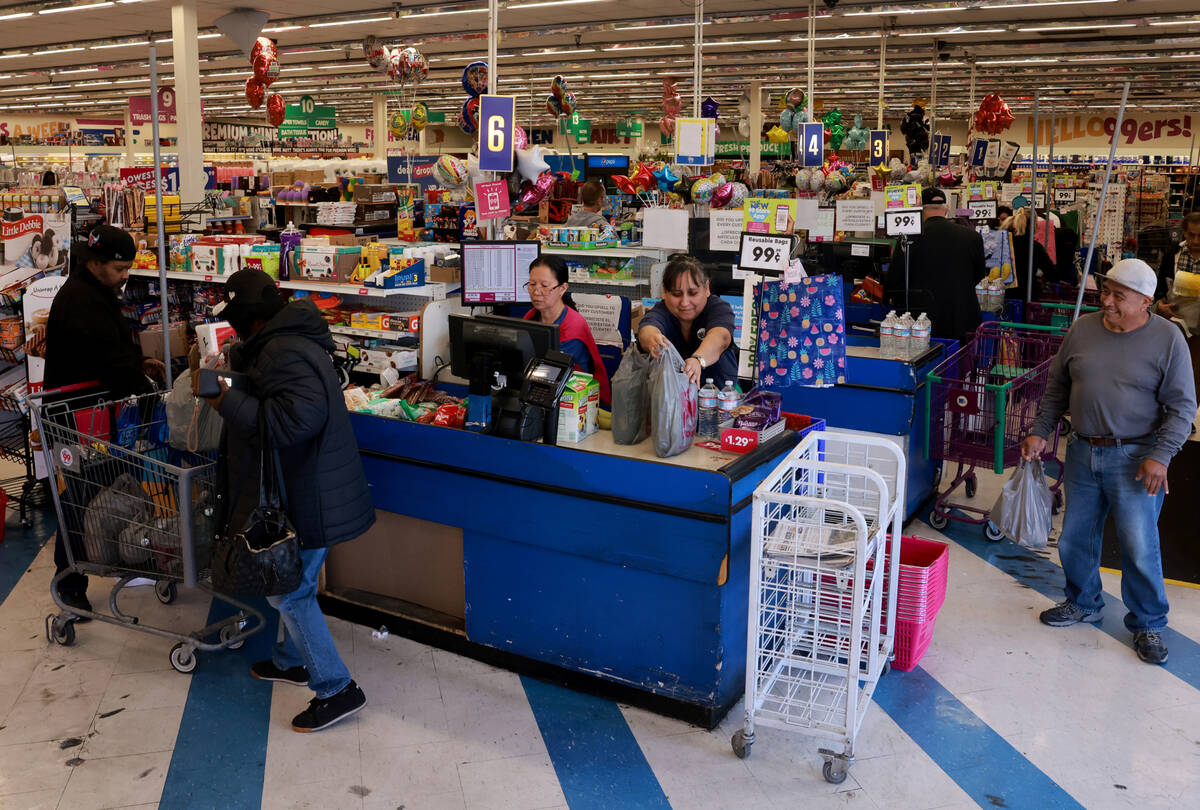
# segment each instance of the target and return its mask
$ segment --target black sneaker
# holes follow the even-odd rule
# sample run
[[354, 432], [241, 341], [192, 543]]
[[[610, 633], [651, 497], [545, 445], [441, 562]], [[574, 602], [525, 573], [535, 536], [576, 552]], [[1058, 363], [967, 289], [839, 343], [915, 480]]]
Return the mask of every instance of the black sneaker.
[[[63, 604], [72, 609], [89, 612], [93, 612], [93, 607], [85, 594], [69, 593], [64, 593], [60, 591], [59, 597]], [[91, 621], [91, 618], [83, 615], [74, 614], [76, 623], [85, 623]]]
[[292, 729], [298, 732], [307, 733], [324, 729], [354, 714], [366, 705], [366, 698], [360, 687], [352, 680], [343, 690], [326, 699], [315, 698], [311, 700], [307, 709], [296, 716], [292, 722]]
[[1052, 608], [1043, 611], [1040, 615], [1040, 621], [1044, 624], [1056, 627], [1069, 626], [1080, 622], [1093, 623], [1098, 623], [1102, 621], [1102, 616], [1099, 612], [1095, 613], [1087, 613], [1071, 603], [1065, 601]]
[[306, 686], [309, 681], [309, 674], [305, 666], [298, 666], [283, 670], [274, 665], [273, 661], [269, 660], [260, 661], [252, 665], [251, 674], [257, 679], [268, 681], [275, 681], [293, 684], [300, 686]]
[[1165, 664], [1168, 659], [1168, 651], [1161, 634], [1152, 630], [1145, 630], [1134, 633], [1134, 648], [1139, 658], [1144, 662], [1152, 664]]

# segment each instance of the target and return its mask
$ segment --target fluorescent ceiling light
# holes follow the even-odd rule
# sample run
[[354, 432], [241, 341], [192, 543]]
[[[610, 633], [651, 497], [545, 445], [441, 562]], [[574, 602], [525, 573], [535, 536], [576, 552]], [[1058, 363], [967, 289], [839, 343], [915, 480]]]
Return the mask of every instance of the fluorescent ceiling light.
[[83, 5], [63, 6], [52, 8], [39, 10], [38, 15], [52, 14], [106, 7], [112, 7], [115, 3], [111, 0], [104, 0], [101, 2], [97, 2]]
[[[685, 27], [694, 28], [695, 22], [688, 22], [686, 23], [681, 23], [657, 25], [618, 27], [611, 30], [617, 31], [636, 31], [657, 30], [665, 28]], [[709, 25], [712, 21], [703, 21], [701, 25]]]
[[378, 16], [380, 17], [358, 18], [354, 19], [316, 23], [309, 23], [309, 28], [329, 27], [356, 24], [363, 24], [377, 22], [382, 22], [392, 20], [391, 16]]
[[771, 39], [765, 39], [736, 41], [714, 42], [704, 42], [703, 45], [706, 48], [728, 46], [779, 43], [782, 39], [775, 38]]
[[44, 56], [85, 50], [81, 47], [67, 47], [69, 48], [52, 49], [32, 52], [30, 55], [35, 56]]
[[[1165, 26], [1188, 25], [1200, 25], [1200, 19], [1193, 19], [1189, 20], [1161, 21], [1149, 23], [1152, 26]], [[2, 16], [0, 19], [4, 19]]]
[[995, 5], [988, 5], [987, 9], [1008, 8], [1023, 8], [1047, 6], [1057, 6], [1099, 4], [1116, 2], [1119, 0], [1044, 0], [1040, 2], [1015, 3]]
[[1048, 32], [1081, 30], [1104, 29], [1136, 27], [1136, 23], [1083, 23], [1078, 24], [1051, 26], [1023, 27], [1016, 29], [1020, 32]]
[[289, 72], [308, 71], [314, 69], [310, 66], [303, 66], [299, 67], [295, 67], [281, 68], [279, 72]]
[[17, 13], [12, 13], [0, 15], [0, 20], [7, 20], [25, 18], [34, 16], [34, 12], [15, 12]]
[[930, 8], [922, 8], [896, 9], [884, 7], [875, 11], [846, 12], [841, 16], [888, 16], [910, 14], [955, 12], [961, 10], [954, 7]]
[[607, 52], [617, 52], [652, 49], [665, 49], [682, 48], [686, 46], [680, 44], [667, 44], [663, 45], [650, 45], [628, 46], [613, 46], [601, 49]]
[[1007, 64], [1022, 64], [1045, 63], [1053, 63], [1059, 61], [1055, 58], [1023, 58], [1019, 59], [980, 60], [975, 64], [982, 65]]
[[599, 2], [606, 2], [609, 0], [537, 0], [536, 2], [532, 2], [517, 4], [511, 4], [507, 6], [507, 10], [530, 8], [535, 8], [568, 5], [588, 4]]
[[[473, 61], [486, 61], [486, 55], [482, 55], [480, 56], [468, 56], [464, 57], [460, 56], [456, 57], [441, 57], [436, 60], [449, 62], [458, 61], [472, 62]], [[496, 58], [513, 58], [518, 54], [498, 54]], [[434, 61], [434, 59], [430, 59], [430, 61]]]
[[522, 52], [521, 56], [536, 56], [558, 54], [563, 54], [586, 53], [595, 52], [596, 48], [567, 48], [563, 49], [550, 49], [539, 51], [532, 51]]
[[222, 34], [216, 32], [212, 33], [199, 34], [196, 38], [199, 39], [205, 39], [216, 38], [222, 36]]
[[307, 27], [303, 25], [283, 25], [281, 26], [277, 26], [265, 28], [262, 29], [263, 32], [280, 32], [301, 29]]
[[1003, 28], [994, 28], [974, 29], [968, 30], [959, 28], [936, 31], [916, 32], [901, 33], [897, 36], [904, 37], [946, 36], [978, 34], [989, 33], [1004, 33], [1009, 29]]
[[[87, 72], [94, 72], [99, 70], [99, 68], [92, 67], [94, 68], [86, 68], [66, 70], [54, 70], [55, 75], [77, 74]], [[8, 79], [8, 76], [3, 77]]]
[[137, 46], [147, 44], [143, 42], [128, 42], [124, 43], [114, 43], [110, 44], [89, 46], [89, 49], [107, 49], [129, 47]]

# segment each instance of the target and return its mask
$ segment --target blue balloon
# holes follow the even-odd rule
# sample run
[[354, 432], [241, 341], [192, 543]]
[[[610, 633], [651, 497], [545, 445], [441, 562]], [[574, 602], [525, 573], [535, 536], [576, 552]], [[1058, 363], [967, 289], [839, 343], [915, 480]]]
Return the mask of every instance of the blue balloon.
[[657, 185], [660, 190], [664, 192], [669, 192], [674, 189], [680, 178], [671, 169], [669, 165], [664, 163], [662, 168], [653, 172], [652, 173], [656, 180]]
[[794, 130], [794, 114], [792, 110], [786, 108], [780, 112], [780, 128], [787, 132]]
[[488, 85], [488, 65], [486, 61], [475, 61], [465, 66], [462, 76], [462, 85], [465, 91], [472, 97], [486, 93]]

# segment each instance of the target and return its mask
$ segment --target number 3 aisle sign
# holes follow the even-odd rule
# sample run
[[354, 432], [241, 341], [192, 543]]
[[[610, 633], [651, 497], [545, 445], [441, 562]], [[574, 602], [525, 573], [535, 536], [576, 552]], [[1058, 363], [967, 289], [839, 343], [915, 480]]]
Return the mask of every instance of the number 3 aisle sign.
[[479, 167], [481, 171], [504, 172], [512, 172], [514, 167], [513, 136], [515, 116], [515, 97], [483, 95], [480, 97], [479, 156]]

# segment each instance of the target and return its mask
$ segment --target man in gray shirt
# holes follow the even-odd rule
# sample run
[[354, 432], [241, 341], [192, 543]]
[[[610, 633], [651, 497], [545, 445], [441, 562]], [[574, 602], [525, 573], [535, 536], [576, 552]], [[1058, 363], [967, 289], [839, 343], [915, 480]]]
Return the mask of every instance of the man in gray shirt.
[[565, 224], [568, 227], [592, 227], [600, 229], [611, 226], [609, 222], [599, 213], [603, 208], [606, 201], [606, 195], [603, 184], [597, 181], [588, 181], [581, 186], [580, 197], [581, 204], [573, 211]]
[[1122, 551], [1122, 597], [1127, 609], [1125, 624], [1134, 634], [1134, 649], [1144, 662], [1159, 664], [1167, 662], [1167, 650], [1161, 634], [1167, 623], [1168, 604], [1163, 579], [1157, 522], [1168, 487], [1167, 465], [1187, 439], [1198, 408], [1188, 349], [1181, 331], [1174, 324], [1149, 312], [1157, 282], [1153, 269], [1138, 259], [1120, 260], [1104, 278], [1100, 312], [1083, 316], [1072, 326], [1052, 364], [1047, 385], [1031, 435], [1021, 444], [1024, 459], [1039, 458], [1060, 418], [1069, 410], [1075, 431], [1067, 445], [1064, 470], [1067, 501], [1063, 528], [1058, 546], [1066, 580], [1065, 601], [1041, 613], [1040, 620], [1051, 627], [1100, 621], [1103, 603], [1099, 564], [1105, 520], [1111, 510]]

